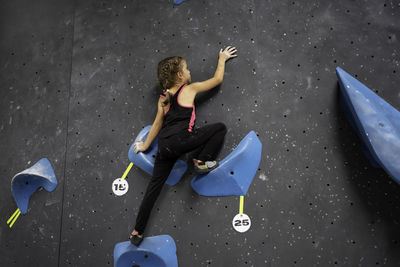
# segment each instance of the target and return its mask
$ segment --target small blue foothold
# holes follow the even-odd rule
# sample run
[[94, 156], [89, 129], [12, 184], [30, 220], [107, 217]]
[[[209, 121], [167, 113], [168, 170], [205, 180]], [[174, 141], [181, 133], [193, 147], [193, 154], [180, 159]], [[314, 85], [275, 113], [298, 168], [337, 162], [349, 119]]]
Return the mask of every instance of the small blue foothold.
[[183, 2], [187, 0], [174, 0], [174, 4], [177, 5], [181, 4]]
[[201, 174], [194, 177], [191, 182], [192, 188], [199, 194], [205, 196], [228, 196], [235, 195], [242, 196], [246, 195], [249, 187], [253, 180], [258, 168], [261, 159], [262, 145], [255, 132], [251, 131], [227, 157], [219, 163], [218, 167], [207, 174]]
[[130, 241], [117, 243], [114, 249], [114, 267], [131, 267], [136, 265], [146, 267], [178, 267], [178, 262], [176, 252], [176, 245], [172, 237], [168, 235], [158, 235], [160, 236], [145, 237], [142, 242], [138, 247], [132, 245]]
[[[148, 125], [139, 133], [134, 142], [131, 146], [128, 153], [128, 157], [131, 162], [150, 175], [152, 175], [154, 167], [155, 159], [158, 149], [158, 140], [157, 136], [148, 149], [144, 152], [134, 153], [134, 144], [140, 140], [145, 141], [146, 138], [151, 128], [151, 125]], [[179, 182], [182, 177], [186, 171], [187, 167], [187, 163], [181, 160], [177, 160], [165, 184], [172, 186]]]
[[341, 89], [340, 102], [348, 120], [363, 142], [363, 150], [367, 157], [371, 162], [373, 166], [381, 166], [396, 182], [400, 183], [400, 112], [360, 82], [340, 68], [336, 68], [336, 71]]
[[43, 158], [36, 163], [36, 164], [29, 168], [17, 174], [12, 178], [11, 183], [11, 190], [18, 207], [22, 214], [26, 214], [28, 209], [29, 200], [32, 194], [40, 187], [42, 187], [49, 192], [53, 191], [57, 186], [57, 180], [53, 169], [48, 159], [47, 158]]

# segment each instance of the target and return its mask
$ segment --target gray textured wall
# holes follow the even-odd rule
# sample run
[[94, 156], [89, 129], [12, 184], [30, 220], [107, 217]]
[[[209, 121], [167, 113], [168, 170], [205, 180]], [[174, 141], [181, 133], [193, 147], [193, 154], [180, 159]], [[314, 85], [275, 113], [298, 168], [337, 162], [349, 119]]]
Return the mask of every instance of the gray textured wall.
[[[228, 45], [237, 46], [239, 56], [227, 63], [224, 84], [197, 99], [197, 126], [222, 120], [229, 128], [220, 158], [227, 156], [250, 130], [255, 130], [263, 144], [261, 165], [245, 198], [244, 212], [252, 218], [252, 228], [244, 234], [237, 233], [230, 225], [239, 208], [239, 197], [199, 197], [190, 187], [191, 172], [175, 187], [165, 186], [151, 216], [145, 235], [170, 234], [176, 242], [179, 266], [396, 266], [400, 264], [399, 187], [382, 169], [374, 169], [363, 154], [360, 142], [339, 108], [338, 87], [335, 69], [339, 65], [400, 110], [399, 75], [400, 2], [396, 1], [207, 1], [189, 0], [177, 7], [167, 0], [147, 1], [44, 1], [2, 1], [0, 12], [0, 141], [1, 161], [0, 214], [3, 221], [0, 225], [0, 266], [111, 266], [113, 262], [113, 247], [118, 242], [126, 240], [133, 226], [140, 202], [150, 177], [135, 166], [128, 175], [130, 189], [127, 195], [117, 198], [111, 191], [111, 181], [121, 176], [128, 164], [127, 152], [139, 131], [154, 120], [157, 99], [156, 68], [158, 62], [167, 56], [178, 55], [186, 57], [193, 81], [205, 80], [214, 74], [219, 49]], [[21, 216], [11, 230], [5, 223], [16, 208], [9, 186], [12, 176], [43, 157], [47, 157], [53, 164], [59, 183], [57, 190], [49, 194], [43, 190], [32, 196], [27, 216]]]

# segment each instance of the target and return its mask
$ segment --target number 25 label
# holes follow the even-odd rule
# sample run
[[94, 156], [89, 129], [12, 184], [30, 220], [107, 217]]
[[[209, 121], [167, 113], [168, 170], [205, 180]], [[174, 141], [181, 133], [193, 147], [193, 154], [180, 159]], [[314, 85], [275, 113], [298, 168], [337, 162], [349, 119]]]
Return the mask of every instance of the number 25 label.
[[237, 214], [234, 218], [232, 222], [233, 228], [237, 231], [241, 233], [245, 232], [249, 229], [251, 225], [251, 221], [248, 215], [244, 214]]

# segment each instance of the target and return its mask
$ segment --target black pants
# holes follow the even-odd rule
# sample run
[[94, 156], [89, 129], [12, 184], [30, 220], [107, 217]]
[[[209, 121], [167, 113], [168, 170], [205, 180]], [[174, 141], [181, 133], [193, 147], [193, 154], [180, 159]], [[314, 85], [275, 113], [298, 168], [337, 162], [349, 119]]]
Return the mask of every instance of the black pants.
[[191, 133], [186, 130], [181, 133], [171, 136], [165, 139], [159, 139], [158, 144], [158, 152], [155, 161], [153, 175], [149, 183], [142, 201], [136, 221], [135, 230], [139, 232], [139, 234], [143, 234], [152, 209], [160, 193], [162, 188], [168, 177], [175, 163], [180, 156], [192, 150], [200, 148], [200, 153], [197, 158], [198, 160], [205, 161], [210, 161], [216, 158], [223, 144], [224, 137], [227, 131], [226, 126], [222, 123], [215, 123], [194, 130]]

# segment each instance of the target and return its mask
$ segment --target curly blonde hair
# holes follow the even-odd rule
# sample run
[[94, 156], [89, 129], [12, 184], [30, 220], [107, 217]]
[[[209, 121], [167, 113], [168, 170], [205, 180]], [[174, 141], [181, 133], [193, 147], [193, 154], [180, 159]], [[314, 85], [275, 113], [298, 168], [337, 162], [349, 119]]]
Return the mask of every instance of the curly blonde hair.
[[182, 68], [184, 59], [183, 58], [178, 56], [173, 56], [175, 57], [169, 57], [164, 59], [158, 63], [158, 80], [159, 86], [164, 93], [166, 92], [167, 98], [162, 102], [164, 106], [168, 104], [170, 101], [172, 96], [168, 91], [167, 93], [166, 90], [172, 87], [176, 84], [177, 80], [177, 74], [178, 72], [182, 72]]

